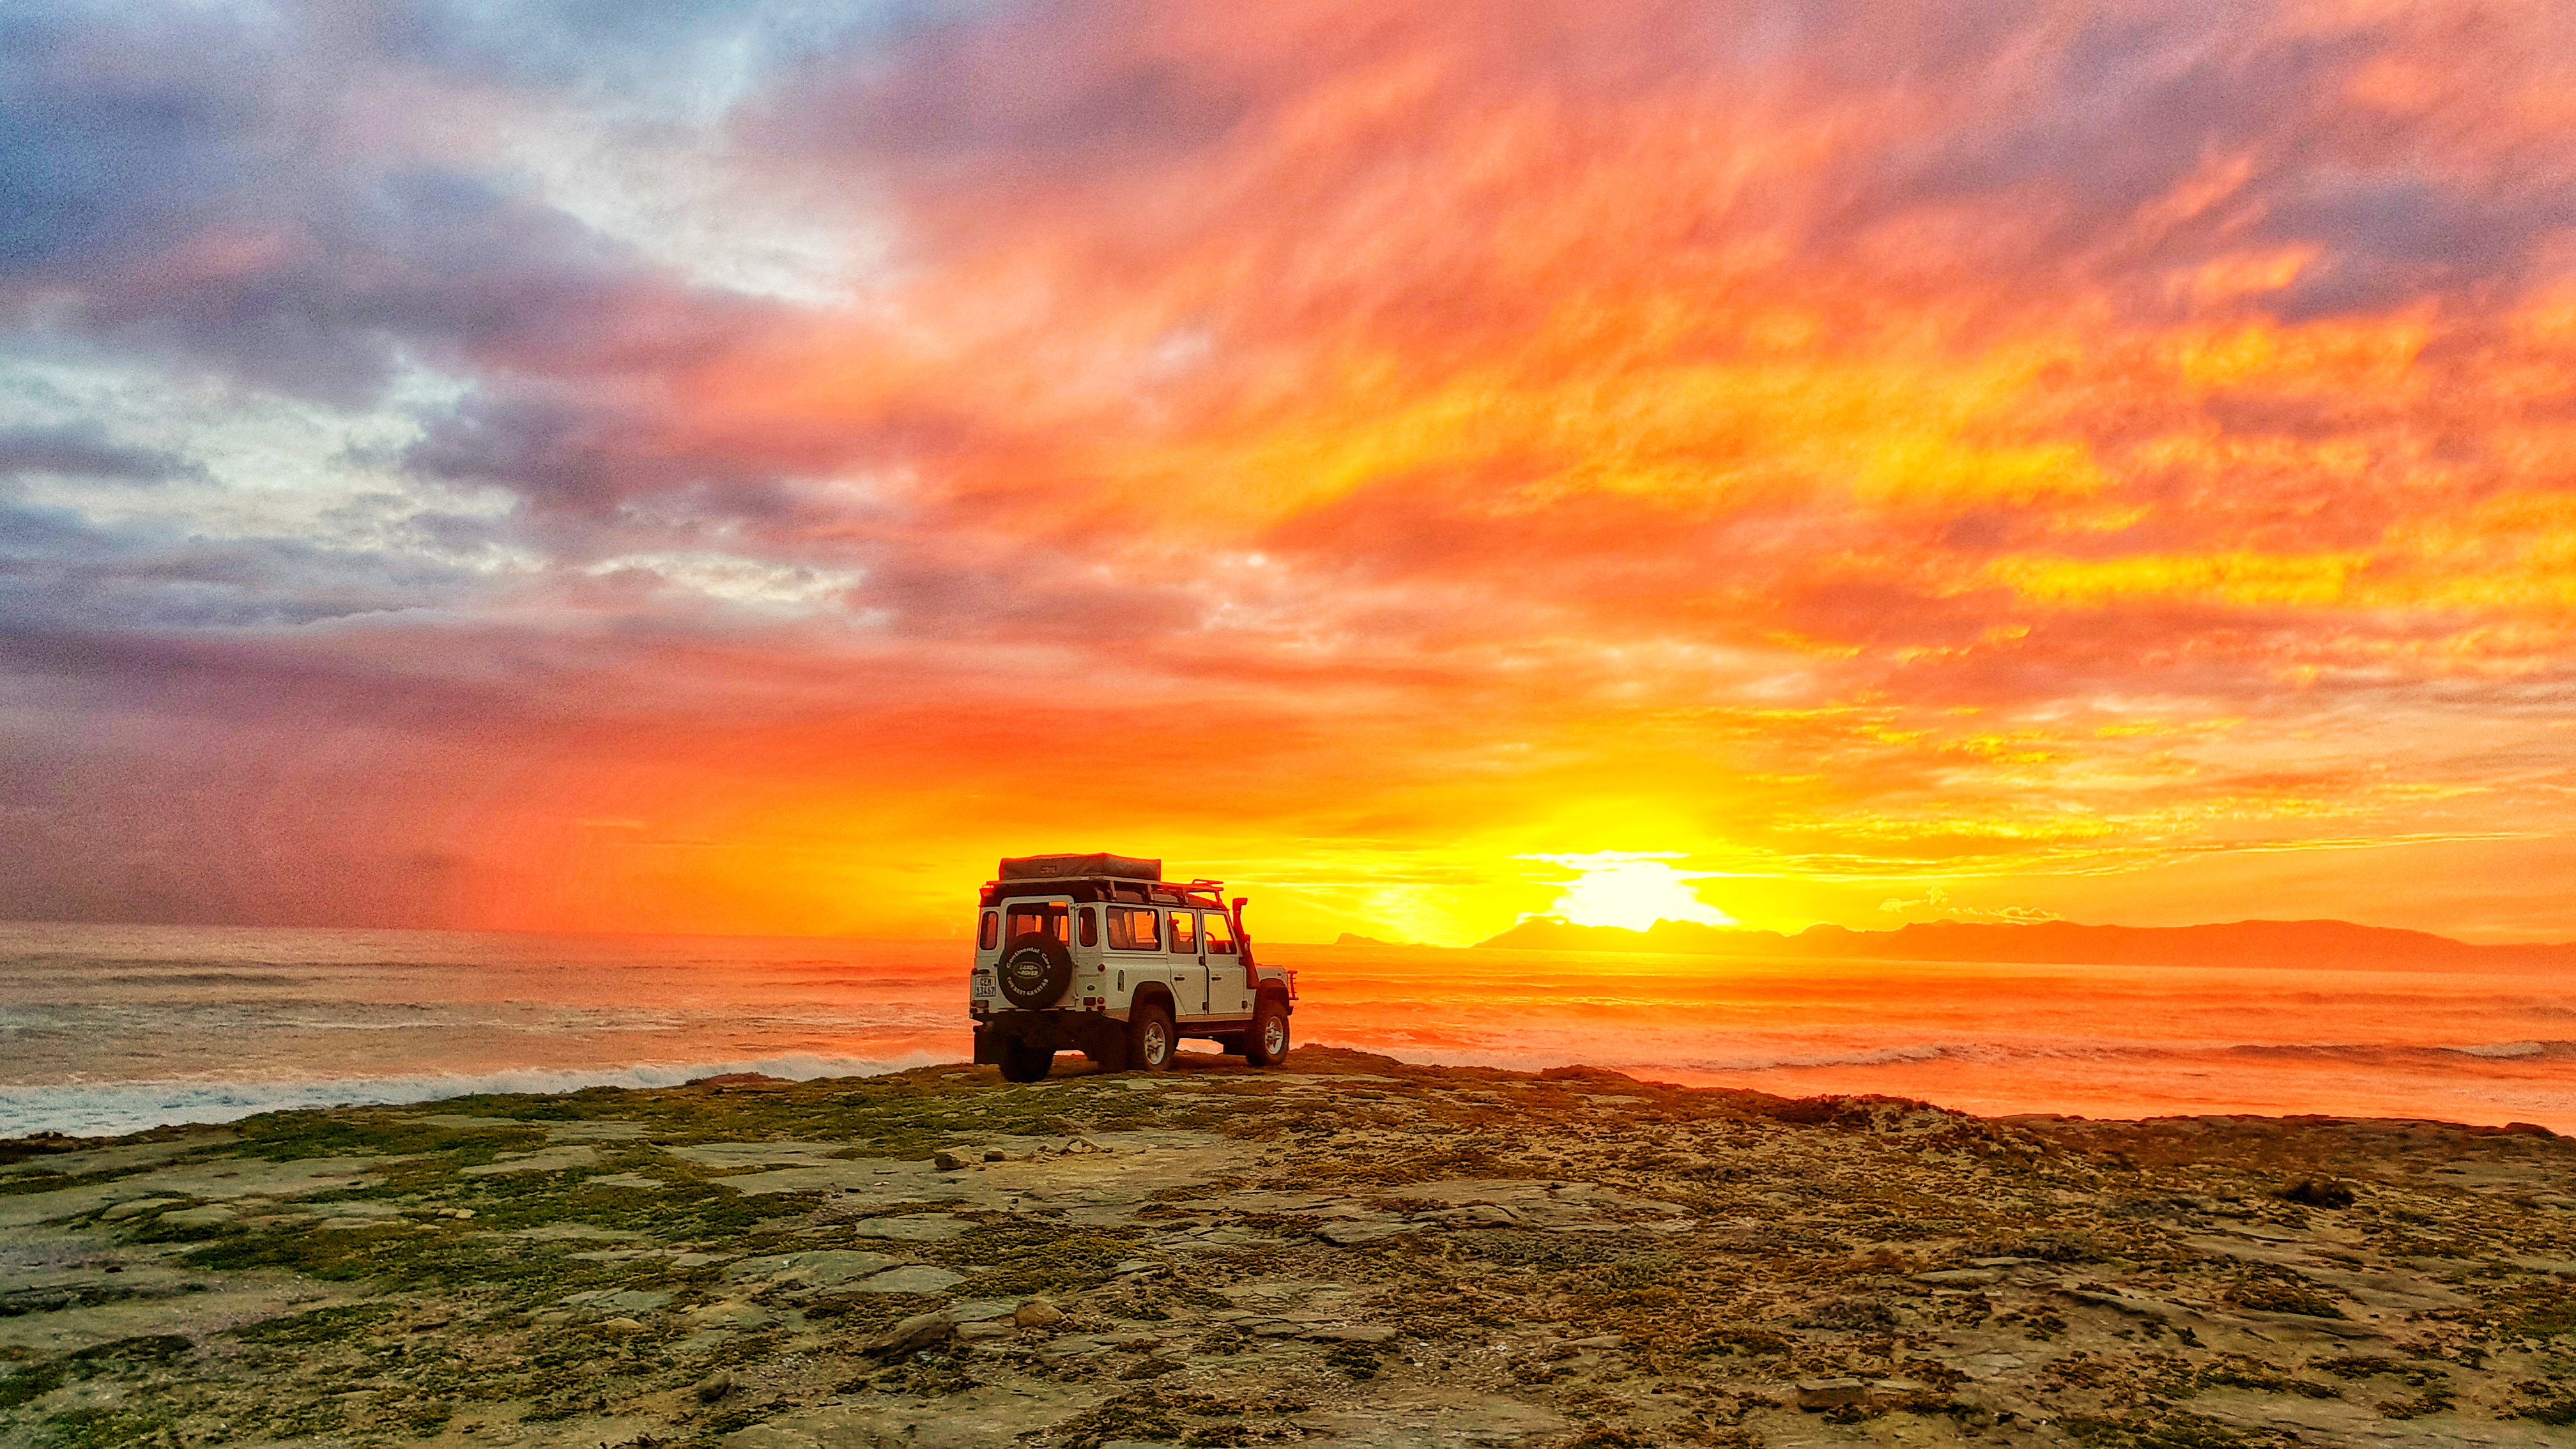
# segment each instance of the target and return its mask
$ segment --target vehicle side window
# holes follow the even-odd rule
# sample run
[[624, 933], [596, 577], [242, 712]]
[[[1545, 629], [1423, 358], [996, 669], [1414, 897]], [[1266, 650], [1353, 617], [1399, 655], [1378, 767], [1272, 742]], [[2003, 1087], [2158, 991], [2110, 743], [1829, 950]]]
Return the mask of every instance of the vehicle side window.
[[1217, 912], [1207, 912], [1203, 918], [1207, 951], [1212, 954], [1233, 955], [1236, 951], [1230, 919], [1224, 914]]
[[999, 913], [994, 911], [982, 912], [979, 940], [979, 950], [991, 950], [997, 945], [1000, 919]]
[[1099, 945], [1099, 933], [1096, 911], [1088, 906], [1078, 909], [1078, 933], [1080, 944], [1087, 947]]
[[1151, 909], [1111, 908], [1108, 912], [1108, 945], [1114, 949], [1152, 951], [1161, 950], [1159, 922], [1161, 913]]
[[1198, 950], [1194, 916], [1191, 912], [1176, 910], [1170, 913], [1171, 929], [1171, 952], [1178, 954], [1196, 954]]

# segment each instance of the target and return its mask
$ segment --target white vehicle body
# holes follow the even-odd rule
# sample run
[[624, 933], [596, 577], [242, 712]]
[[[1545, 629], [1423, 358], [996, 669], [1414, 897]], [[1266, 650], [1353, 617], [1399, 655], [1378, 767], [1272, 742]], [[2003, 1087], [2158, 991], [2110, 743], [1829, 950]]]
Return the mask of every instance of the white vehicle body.
[[969, 1010], [976, 1022], [977, 1061], [1000, 1064], [1013, 1079], [1036, 1079], [1057, 1050], [1080, 1050], [1106, 1068], [1167, 1066], [1170, 1043], [1180, 1038], [1211, 1039], [1261, 1065], [1285, 1055], [1295, 994], [1294, 972], [1259, 965], [1241, 927], [1242, 899], [1224, 900], [1220, 881], [1164, 882], [1158, 861], [1103, 855], [1010, 858], [980, 894]]

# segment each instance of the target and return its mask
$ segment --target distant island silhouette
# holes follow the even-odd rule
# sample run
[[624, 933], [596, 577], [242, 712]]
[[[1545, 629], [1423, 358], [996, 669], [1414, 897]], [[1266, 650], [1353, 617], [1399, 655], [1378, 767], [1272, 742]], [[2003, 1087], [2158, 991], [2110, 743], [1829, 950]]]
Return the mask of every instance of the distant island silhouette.
[[1477, 947], [1749, 957], [1788, 956], [1926, 961], [1986, 961], [2025, 964], [2215, 966], [2307, 963], [2385, 969], [2472, 967], [2509, 970], [2576, 965], [2576, 943], [2479, 945], [2418, 931], [2368, 926], [2337, 920], [2281, 921], [2256, 920], [2177, 927], [2102, 926], [2071, 922], [1995, 923], [1944, 920], [1870, 932], [1824, 923], [1793, 934], [1713, 927], [1690, 922], [1658, 921], [1648, 930], [1578, 925], [1558, 917], [1538, 916], [1479, 943]]

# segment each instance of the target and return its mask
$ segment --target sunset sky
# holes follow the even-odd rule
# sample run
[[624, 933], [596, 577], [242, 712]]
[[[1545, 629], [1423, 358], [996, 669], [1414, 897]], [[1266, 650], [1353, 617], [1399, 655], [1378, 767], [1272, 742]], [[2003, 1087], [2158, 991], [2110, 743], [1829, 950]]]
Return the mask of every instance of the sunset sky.
[[0, 917], [934, 936], [960, 931], [999, 854], [1114, 849], [1240, 882], [1273, 937], [1475, 941], [1531, 913], [1646, 899], [1757, 928], [2058, 916], [2135, 924], [2328, 915], [2487, 940], [2576, 938], [2576, 7], [2348, 0], [1155, 3], [19, 3], [0, 27]]

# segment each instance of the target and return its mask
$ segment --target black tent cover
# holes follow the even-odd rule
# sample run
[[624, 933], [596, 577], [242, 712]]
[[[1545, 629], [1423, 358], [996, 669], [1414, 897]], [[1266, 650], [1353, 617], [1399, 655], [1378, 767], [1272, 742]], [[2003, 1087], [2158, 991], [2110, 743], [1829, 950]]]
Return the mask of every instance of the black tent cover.
[[1158, 859], [1132, 858], [1103, 853], [1002, 858], [997, 880], [1004, 882], [1095, 877], [1106, 877], [1153, 882], [1160, 880], [1162, 862]]

